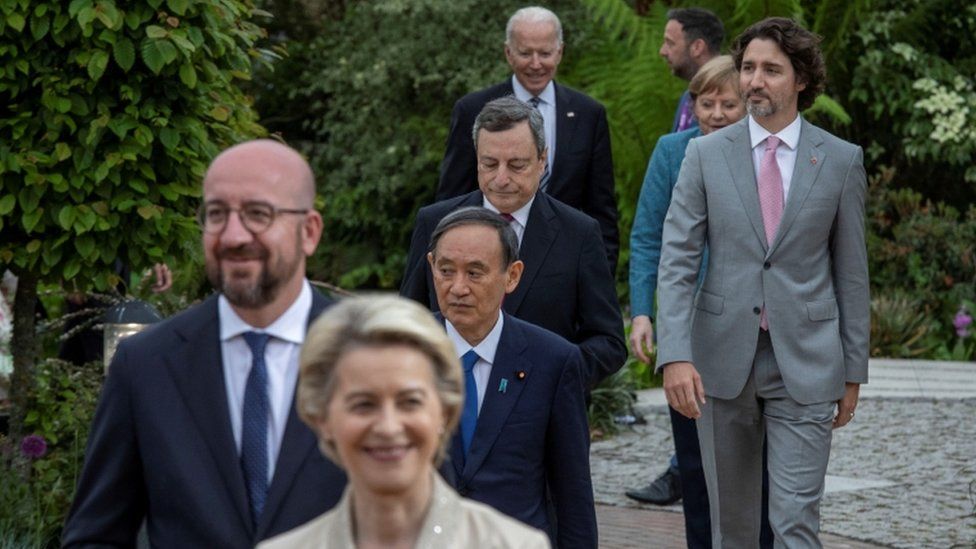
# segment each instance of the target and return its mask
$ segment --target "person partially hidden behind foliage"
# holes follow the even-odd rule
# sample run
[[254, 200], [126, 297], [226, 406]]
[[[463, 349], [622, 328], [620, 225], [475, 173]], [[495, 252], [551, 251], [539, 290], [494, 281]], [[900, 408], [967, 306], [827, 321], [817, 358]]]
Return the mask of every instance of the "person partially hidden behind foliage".
[[610, 138], [605, 109], [600, 103], [580, 92], [553, 81], [564, 50], [562, 25], [556, 14], [542, 7], [526, 7], [515, 12], [507, 22], [504, 52], [513, 74], [510, 79], [464, 96], [454, 105], [445, 155], [442, 162], [436, 200], [441, 201], [466, 194], [478, 188], [477, 161], [472, 129], [476, 117], [490, 100], [511, 95], [535, 107], [543, 117], [548, 151], [545, 159], [546, 167], [540, 182], [540, 190], [598, 220], [611, 273], [615, 273], [619, 245], [618, 212], [615, 194]]
[[309, 166], [297, 152], [275, 141], [259, 140], [236, 145], [217, 156], [205, 175], [200, 216], [207, 275], [218, 293], [198, 305], [122, 342], [113, 358], [94, 419], [77, 490], [63, 533], [64, 547], [133, 546], [144, 518], [150, 544], [155, 547], [201, 547], [252, 548], [260, 540], [297, 527], [337, 504], [346, 483], [344, 474], [318, 452], [315, 435], [299, 419], [292, 404], [298, 373], [298, 355], [309, 322], [331, 303], [312, 289], [305, 277], [306, 258], [315, 251], [322, 232], [322, 217], [313, 207], [316, 186]]

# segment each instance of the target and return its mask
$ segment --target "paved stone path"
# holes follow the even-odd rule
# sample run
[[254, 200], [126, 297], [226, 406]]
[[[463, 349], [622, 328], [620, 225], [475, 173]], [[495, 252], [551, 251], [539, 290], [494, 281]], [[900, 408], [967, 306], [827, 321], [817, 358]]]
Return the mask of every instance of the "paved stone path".
[[[976, 363], [960, 363], [872, 360], [870, 384], [864, 386], [856, 420], [834, 434], [826, 491], [822, 505], [822, 525], [824, 546], [837, 549], [879, 547], [914, 548], [976, 548]], [[644, 414], [648, 423], [628, 428], [617, 437], [591, 445], [591, 464], [601, 532], [601, 547], [625, 549], [636, 547], [684, 547], [680, 504], [664, 508], [640, 504], [624, 497], [624, 490], [646, 484], [664, 470], [673, 447], [663, 394], [659, 389], [639, 393], [638, 411]]]

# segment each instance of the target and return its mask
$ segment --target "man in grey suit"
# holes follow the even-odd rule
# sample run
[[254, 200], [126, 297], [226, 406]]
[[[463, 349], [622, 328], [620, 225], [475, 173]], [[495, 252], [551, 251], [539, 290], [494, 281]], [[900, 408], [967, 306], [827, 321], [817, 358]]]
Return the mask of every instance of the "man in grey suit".
[[[819, 547], [819, 506], [829, 454], [832, 429], [853, 420], [860, 384], [868, 381], [869, 293], [863, 218], [866, 184], [861, 149], [805, 121], [798, 113], [811, 105], [824, 86], [825, 69], [817, 37], [788, 19], [770, 18], [752, 25], [733, 42], [733, 53], [749, 115], [745, 120], [689, 143], [664, 228], [659, 280], [659, 357], [669, 404], [688, 417], [697, 418], [710, 504], [714, 547], [757, 547], [760, 528], [762, 446], [767, 442], [769, 485], [769, 517], [778, 547]], [[700, 289], [695, 286], [705, 242], [710, 249], [708, 271]]]

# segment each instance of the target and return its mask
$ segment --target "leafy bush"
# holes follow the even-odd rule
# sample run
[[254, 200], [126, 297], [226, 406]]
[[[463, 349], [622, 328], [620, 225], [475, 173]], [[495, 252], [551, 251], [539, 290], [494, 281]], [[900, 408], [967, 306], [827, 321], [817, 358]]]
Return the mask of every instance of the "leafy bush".
[[82, 462], [90, 423], [93, 416], [103, 377], [101, 363], [95, 363], [79, 366], [55, 359], [49, 359], [36, 365], [36, 382], [30, 393], [25, 424], [26, 431], [46, 442], [46, 450], [42, 452], [36, 448], [32, 458], [30, 448], [22, 448], [22, 441], [13, 441], [0, 438], [5, 454], [0, 462], [0, 529], [7, 543], [20, 547], [57, 547], [62, 526], [71, 501]]
[[[976, 295], [976, 206], [972, 206], [964, 213], [942, 203], [933, 203], [912, 189], [893, 189], [891, 184], [895, 174], [892, 169], [884, 169], [878, 176], [872, 177], [867, 215], [868, 233], [868, 255], [875, 314], [884, 314], [886, 318], [875, 318], [874, 323], [883, 335], [879, 341], [872, 340], [872, 348], [880, 352], [896, 352], [898, 342], [895, 335], [905, 338], [901, 343], [909, 346], [902, 349], [908, 356], [933, 357], [938, 342], [956, 341], [952, 321], [961, 304], [972, 301]], [[923, 316], [929, 320], [923, 321], [917, 318]]]

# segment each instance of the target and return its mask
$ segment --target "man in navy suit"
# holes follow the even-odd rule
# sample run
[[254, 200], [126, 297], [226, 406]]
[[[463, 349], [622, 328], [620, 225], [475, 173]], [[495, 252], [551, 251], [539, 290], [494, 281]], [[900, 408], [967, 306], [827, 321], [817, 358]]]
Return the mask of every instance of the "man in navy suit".
[[[447, 331], [464, 365], [466, 396], [459, 430], [452, 443], [449, 476], [461, 495], [487, 504], [549, 534], [556, 546], [570, 548], [597, 548], [597, 529], [589, 465], [589, 436], [580, 370], [582, 362], [578, 348], [557, 335], [501, 312], [501, 301], [518, 286], [524, 266], [517, 258], [517, 236], [507, 221], [497, 214], [481, 207], [465, 207], [446, 216], [434, 230], [427, 259], [433, 270], [438, 300]], [[550, 523], [550, 515], [554, 516], [559, 527]]]
[[542, 117], [537, 110], [513, 97], [502, 97], [485, 105], [475, 122], [473, 132], [476, 138], [479, 190], [423, 208], [418, 213], [400, 293], [436, 310], [438, 305], [430, 268], [425, 258], [432, 233], [438, 222], [451, 211], [467, 206], [481, 206], [508, 216], [519, 240], [519, 258], [526, 264], [521, 283], [505, 300], [503, 308], [509, 314], [547, 329], [580, 346], [584, 361], [583, 379], [588, 388], [595, 387], [602, 379], [618, 370], [625, 361], [627, 352], [623, 335], [623, 325], [612, 277], [606, 263], [598, 225], [593, 219], [538, 190], [545, 167], [546, 149]]
[[178, 315], [122, 342], [112, 361], [92, 427], [78, 488], [63, 534], [64, 547], [131, 546], [144, 519], [150, 544], [157, 547], [251, 548], [259, 541], [302, 524], [336, 505], [345, 484], [345, 476], [319, 453], [314, 435], [297, 417], [292, 403], [298, 372], [297, 356], [309, 322], [330, 303], [313, 289], [305, 278], [306, 257], [314, 252], [322, 232], [322, 218], [313, 208], [315, 185], [310, 168], [297, 152], [272, 140], [243, 142], [217, 156], [204, 178], [204, 201], [200, 211], [207, 274], [218, 294]]
[[454, 106], [436, 197], [438, 201], [465, 194], [477, 188], [476, 153], [471, 131], [476, 116], [490, 100], [509, 95], [536, 106], [545, 120], [545, 141], [549, 146], [546, 159], [547, 168], [542, 177], [541, 189], [569, 206], [581, 210], [599, 222], [611, 273], [615, 272], [619, 244], [618, 219], [609, 133], [605, 109], [601, 104], [584, 94], [553, 82], [563, 51], [562, 27], [558, 17], [548, 9], [528, 6], [517, 11], [510, 18], [506, 27], [505, 56], [514, 74], [509, 80], [463, 96]]

